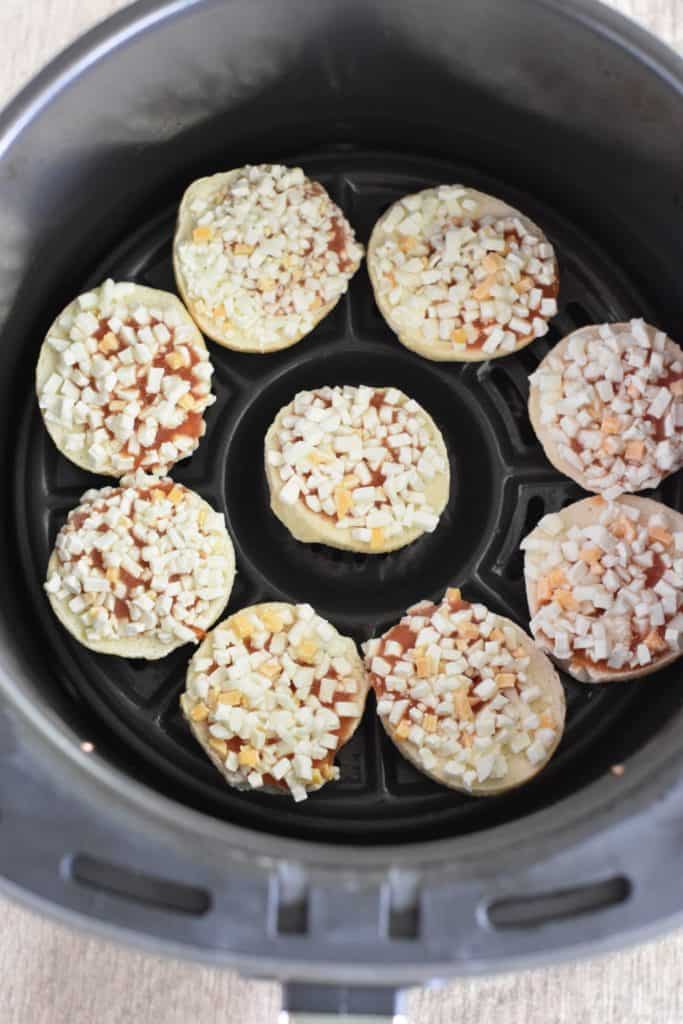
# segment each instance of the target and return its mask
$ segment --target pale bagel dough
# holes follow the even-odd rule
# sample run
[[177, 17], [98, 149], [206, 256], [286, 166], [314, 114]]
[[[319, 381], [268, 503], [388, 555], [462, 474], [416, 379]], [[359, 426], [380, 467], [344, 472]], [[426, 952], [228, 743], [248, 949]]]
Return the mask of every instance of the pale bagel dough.
[[[299, 393], [293, 401], [279, 411], [266, 436], [265, 447], [265, 466], [272, 511], [296, 539], [305, 543], [320, 543], [337, 548], [374, 554], [392, 551], [411, 543], [425, 532], [435, 529], [448, 500], [450, 485], [448, 455], [440, 430], [421, 406], [394, 388], [356, 387], [346, 386]], [[327, 513], [309, 507], [301, 493], [293, 502], [282, 498], [285, 483], [281, 475], [283, 453], [290, 451], [287, 443], [280, 440], [286, 424], [298, 408], [304, 409], [305, 402], [316, 399], [321, 400], [342, 403], [366, 413], [373, 396], [388, 396], [394, 402], [395, 416], [415, 417], [424, 433], [427, 450], [433, 453], [436, 469], [430, 477], [421, 472], [419, 461], [412, 466], [419, 486], [425, 497], [425, 502], [418, 514], [420, 521], [404, 526], [394, 515], [391, 526], [378, 527], [338, 526], [347, 516], [340, 516], [337, 508], [330, 506]], [[353, 471], [338, 463], [321, 463], [319, 459], [334, 455], [336, 433], [333, 426], [331, 431], [321, 431], [321, 436], [309, 445], [314, 455], [296, 452], [297, 475], [304, 483], [314, 478], [307, 473], [314, 466], [313, 457], [321, 474], [327, 465], [326, 480], [333, 482], [332, 501], [339, 500], [339, 494], [353, 494], [353, 488], [343, 486]], [[395, 456], [385, 459], [378, 471], [385, 485], [387, 481], [384, 466], [389, 462], [402, 469]], [[381, 510], [391, 511], [392, 505], [384, 498], [375, 506]], [[367, 532], [370, 536], [365, 540], [358, 530]], [[355, 487], [363, 488], [360, 479]], [[333, 403], [329, 412], [336, 411]]]
[[291, 346], [307, 335], [335, 307], [361, 262], [363, 251], [343, 214], [321, 185], [308, 179], [300, 168], [287, 168], [280, 165], [247, 166], [195, 180], [185, 192], [180, 205], [173, 247], [173, 262], [178, 289], [198, 325], [214, 342], [243, 352], [268, 353]]
[[[204, 339], [179, 299], [170, 293], [129, 282], [108, 281], [76, 298], [54, 320], [41, 347], [36, 372], [36, 389], [45, 426], [58, 449], [73, 463], [91, 472], [120, 477], [137, 469], [163, 474], [175, 463], [192, 455], [205, 431], [203, 413], [215, 400], [210, 387], [212, 369]], [[78, 386], [63, 376], [73, 369], [83, 375]], [[164, 376], [148, 392], [149, 372]], [[116, 377], [120, 374], [130, 374], [131, 386]], [[182, 438], [178, 448], [172, 440], [174, 433]], [[114, 399], [121, 405], [115, 409], [106, 404]], [[164, 392], [168, 383], [179, 393]], [[121, 424], [122, 416], [129, 416], [130, 422]], [[103, 339], [96, 336], [106, 329], [108, 333]], [[131, 392], [119, 398], [118, 391]]]
[[[683, 601], [679, 587], [676, 618], [680, 620], [678, 643], [679, 647], [657, 655], [650, 663], [639, 667], [610, 668], [605, 664], [594, 665], [588, 655], [577, 664], [574, 650], [568, 657], [556, 656], [553, 645], [535, 622], [540, 606], [538, 590], [543, 573], [541, 567], [548, 545], [569, 540], [567, 533], [574, 527], [594, 527], [599, 524], [600, 516], [606, 509], [624, 506], [638, 511], [641, 526], [647, 517], [658, 516], [671, 534], [677, 534], [680, 547], [676, 548], [673, 539], [671, 546], [675, 559], [683, 560], [683, 515], [656, 501], [638, 496], [622, 496], [615, 502], [608, 504], [599, 495], [578, 501], [557, 512], [546, 515], [522, 543], [525, 552], [524, 567], [526, 593], [532, 620], [532, 630], [538, 643], [562, 669], [579, 681], [586, 683], [598, 683], [639, 678], [650, 675], [675, 661], [680, 655], [683, 644]], [[564, 559], [557, 564], [566, 573], [568, 563]], [[568, 586], [561, 581], [559, 589], [566, 590]], [[588, 545], [592, 542], [583, 540], [580, 545]], [[620, 589], [625, 585], [620, 581]]]
[[[683, 465], [683, 350], [662, 332], [638, 319], [632, 322], [584, 326], [563, 338], [542, 361], [530, 379], [529, 412], [531, 422], [548, 459], [554, 467], [587, 490], [602, 493], [609, 499], [622, 493], [654, 488]], [[570, 439], [560, 428], [562, 419], [575, 421], [581, 411], [590, 414], [591, 423], [582, 429], [587, 433], [602, 431], [600, 453], [606, 473], [598, 479], [577, 457], [587, 448], [581, 444], [579, 453], [571, 448]], [[669, 434], [658, 441], [652, 422], [639, 412], [635, 402], [641, 401], [649, 409], [661, 390], [669, 393], [663, 423], [670, 416]], [[630, 372], [642, 374], [643, 385], [648, 393], [647, 399], [634, 398], [628, 393]], [[577, 410], [564, 415], [555, 410], [557, 403], [582, 392], [586, 399]], [[606, 373], [612, 354], [617, 360], [612, 346], [618, 346], [620, 370], [625, 379], [611, 383]], [[629, 357], [637, 357], [645, 353], [649, 363], [642, 369], [628, 363]], [[585, 365], [589, 362], [596, 364], [596, 372], [585, 378]], [[597, 389], [606, 387], [612, 392], [612, 397], [604, 400]], [[613, 401], [627, 405], [628, 411], [612, 410]], [[652, 358], [663, 363], [661, 371], [650, 366]], [[587, 359], [586, 345], [593, 346], [593, 354]], [[577, 377], [567, 378], [567, 371], [576, 373]], [[597, 353], [604, 364], [595, 363]], [[605, 445], [610, 445], [609, 453], [603, 451]]]
[[[89, 491], [82, 496], [81, 504], [71, 512], [57, 539], [47, 567], [46, 591], [56, 617], [82, 645], [100, 653], [133, 658], [158, 659], [187, 642], [196, 643], [221, 613], [228, 602], [235, 575], [234, 550], [222, 516], [195, 493], [168, 479], [153, 478], [138, 474], [134, 481], [123, 481], [121, 486]], [[172, 623], [159, 612], [157, 625], [133, 636], [120, 635], [119, 618], [115, 627], [117, 635], [97, 634], [86, 622], [87, 609], [75, 612], [69, 605], [79, 591], [64, 587], [63, 580], [68, 573], [57, 555], [68, 532], [84, 536], [83, 527], [77, 524], [93, 512], [110, 506], [110, 500], [132, 494], [134, 499], [143, 498], [148, 507], [139, 513], [134, 505], [128, 520], [133, 525], [115, 524], [122, 541], [102, 550], [103, 567], [96, 567], [89, 556], [87, 569], [80, 575], [82, 586], [88, 576], [107, 582], [107, 594], [114, 594], [115, 582], [107, 580], [105, 570], [112, 553], [134, 555], [144, 570], [140, 579], [145, 586], [145, 594], [155, 601], [164, 594], [164, 570], [160, 567], [152, 589], [152, 571], [129, 531], [136, 525], [153, 525], [161, 517], [180, 533], [167, 557], [193, 560], [193, 552], [199, 552], [195, 569], [187, 573], [175, 573], [189, 578], [200, 607], [192, 616], [192, 624], [180, 622]], [[196, 574], [208, 571], [216, 575], [210, 585]], [[160, 497], [154, 491], [172, 494], [172, 499]], [[91, 548], [75, 558], [82, 559], [95, 549]], [[130, 593], [124, 599], [130, 616]], [[199, 597], [201, 590], [208, 596]]]
[[[389, 737], [403, 755], [427, 776], [450, 788], [475, 796], [494, 795], [518, 787], [532, 778], [547, 764], [561, 740], [565, 718], [565, 698], [561, 682], [551, 662], [517, 624], [478, 605], [462, 601], [459, 590], [451, 589], [438, 606], [426, 601], [413, 606], [395, 627], [365, 645], [365, 661], [377, 699], [378, 715]], [[488, 654], [483, 647], [490, 643], [498, 644], [498, 654]], [[494, 665], [490, 659], [497, 658], [507, 663]], [[488, 697], [480, 686], [490, 689]]]
[[[439, 361], [480, 361], [516, 352], [547, 332], [547, 322], [557, 312], [558, 266], [552, 247], [538, 225], [502, 200], [461, 185], [429, 188], [398, 200], [380, 217], [373, 230], [368, 247], [367, 263], [376, 301], [382, 315], [404, 346], [427, 358]], [[509, 224], [501, 229], [488, 254], [478, 241], [473, 249], [471, 239], [458, 243], [458, 234], [474, 223], [476, 233], [482, 220], [486, 225]], [[528, 239], [519, 258], [496, 268], [501, 252], [506, 259], [511, 255], [506, 234]], [[515, 290], [494, 299], [486, 286]], [[468, 329], [468, 301], [480, 323]], [[512, 310], [513, 304], [530, 303], [533, 294], [535, 306], [526, 305], [526, 312]], [[500, 336], [495, 345], [489, 331], [500, 325]], [[438, 324], [447, 336], [441, 339]], [[481, 347], [485, 332], [487, 349]], [[482, 300], [491, 307], [482, 309]], [[528, 330], [521, 330], [526, 319]], [[430, 277], [423, 282], [423, 272]]]
[[245, 608], [223, 621], [209, 633], [189, 663], [185, 691], [181, 696], [181, 708], [194, 735], [215, 767], [232, 787], [243, 790], [255, 790], [281, 795], [289, 793], [298, 801], [340, 776], [333, 762], [336, 754], [355, 732], [362, 717], [368, 689], [367, 676], [354, 642], [316, 614], [310, 606], [270, 602]]

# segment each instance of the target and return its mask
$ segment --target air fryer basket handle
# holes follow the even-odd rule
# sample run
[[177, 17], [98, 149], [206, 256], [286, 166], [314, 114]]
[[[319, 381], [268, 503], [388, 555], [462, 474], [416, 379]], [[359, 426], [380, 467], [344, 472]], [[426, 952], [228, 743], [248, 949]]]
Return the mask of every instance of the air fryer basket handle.
[[281, 1024], [396, 1024], [400, 1020], [406, 1018], [400, 1018], [395, 1015], [389, 1016], [346, 1014], [339, 1015], [326, 1013], [322, 1014], [315, 1013], [291, 1014], [285, 1012], [282, 1017]]
[[408, 1024], [407, 1017], [397, 1012], [401, 994], [389, 988], [342, 986], [301, 982], [290, 982], [283, 987], [283, 1010], [280, 1024], [350, 1024]]

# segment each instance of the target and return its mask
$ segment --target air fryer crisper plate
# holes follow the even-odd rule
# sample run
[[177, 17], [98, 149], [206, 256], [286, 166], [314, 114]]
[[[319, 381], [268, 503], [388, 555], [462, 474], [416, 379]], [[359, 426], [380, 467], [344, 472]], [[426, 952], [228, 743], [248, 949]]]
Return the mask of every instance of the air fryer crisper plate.
[[[392, 70], [412, 4], [320, 0], [316, 60], [302, 61], [279, 11], [312, 11], [305, 3], [236, 5], [201, 0], [188, 4], [142, 3], [60, 61], [70, 88], [52, 98], [55, 70], [7, 115], [0, 165], [11, 209], [36, 235], [30, 245], [15, 222], [7, 228], [27, 266], [7, 271], [1, 310], [9, 309], [0, 410], [5, 462], [5, 592], [0, 601], [5, 709], [0, 712], [0, 874], [36, 897], [179, 952], [232, 962], [259, 974], [393, 984], [459, 970], [491, 970], [643, 930], [681, 910], [666, 878], [679, 854], [674, 817], [680, 773], [677, 732], [683, 698], [680, 663], [644, 681], [589, 688], [564, 678], [569, 713], [564, 740], [547, 769], [519, 791], [495, 798], [469, 799], [428, 781], [400, 757], [380, 729], [371, 697], [362, 726], [340, 756], [341, 780], [303, 802], [229, 789], [206, 760], [181, 719], [178, 700], [190, 647], [152, 664], [95, 655], [73, 641], [53, 618], [41, 587], [55, 533], [85, 488], [104, 485], [60, 457], [43, 428], [32, 390], [32, 374], [42, 334], [66, 300], [107, 276], [174, 290], [170, 249], [177, 203], [189, 180], [201, 174], [259, 159], [298, 163], [330, 191], [365, 244], [378, 216], [401, 195], [441, 182], [462, 182], [502, 197], [532, 217], [551, 238], [560, 261], [560, 309], [549, 334], [518, 354], [476, 365], [424, 361], [401, 346], [379, 316], [363, 266], [339, 306], [301, 344], [267, 357], [243, 355], [210, 344], [217, 396], [200, 449], [171, 474], [226, 514], [239, 566], [229, 610], [262, 600], [306, 601], [359, 642], [389, 626], [415, 599], [439, 597], [449, 583], [527, 626], [519, 541], [542, 515], [582, 496], [578, 487], [551, 469], [532, 433], [526, 410], [528, 375], [561, 336], [584, 323], [641, 316], [677, 335], [677, 232], [663, 209], [679, 134], [661, 99], [674, 90], [600, 34], [607, 23], [629, 49], [645, 48], [683, 92], [680, 66], [638, 31], [601, 12], [593, 32], [588, 2], [574, 21], [545, 0], [520, 0], [511, 24], [507, 4], [463, 0], [458, 27], [481, 53], [500, 44], [484, 24], [515, 35], [524, 22], [536, 67], [544, 31], [584, 55], [583, 81], [615, 107], [599, 69], [613, 61], [641, 98], [654, 89], [660, 105], [629, 106], [629, 141], [647, 121], [651, 145], [632, 154], [638, 174], [652, 173], [647, 220], [631, 225], [632, 195], [617, 215], [610, 209], [613, 163], [593, 138], [578, 146], [594, 108], [562, 105], [562, 90], [532, 93], [563, 112], [553, 140], [567, 162], [542, 179], [528, 147], [522, 160], [514, 148], [522, 138], [542, 145], [545, 114], [529, 115], [528, 67], [486, 94], [462, 51], [470, 79], [445, 105], [476, 96], [486, 133], [462, 116], [463, 136], [426, 104], [419, 111], [431, 134], [350, 102], [346, 120], [340, 96], [361, 86], [389, 108], [401, 79], [371, 76], [373, 60]], [[371, 557], [297, 543], [270, 512], [262, 463], [264, 434], [278, 409], [302, 389], [341, 382], [396, 386], [419, 401], [441, 428], [451, 459], [451, 498], [437, 531], [396, 553]], [[75, 138], [94, 94], [106, 107], [119, 88], [132, 113], [123, 127], [112, 114], [79, 149], [55, 149], [54, 189], [74, 173], [68, 153], [77, 152], [101, 201], [47, 204], [32, 176], [43, 173], [45, 117], [15, 157], [17, 126], [64, 102], [65, 138]], [[221, 132], [203, 130], [202, 116], [221, 118], [219, 83], [207, 77], [195, 107], [196, 53], [228, 74], [224, 51], [239, 34], [273, 49], [260, 66], [266, 106]], [[310, 123], [284, 134], [277, 126], [284, 91], [291, 90], [292, 117], [305, 96], [313, 104]], [[179, 87], [155, 98], [144, 47], [164, 56], [163, 75], [179, 74]], [[410, 53], [414, 87], [445, 74], [440, 62]], [[320, 42], [333, 37], [342, 48], [361, 38], [364, 60], [349, 66]], [[581, 161], [600, 161], [605, 175], [590, 178], [601, 199], [588, 204]], [[655, 496], [683, 510], [683, 480], [668, 479]], [[434, 33], [452, 23], [452, 9], [421, 8]], [[77, 79], [80, 56], [97, 44], [109, 55]], [[503, 131], [507, 116], [514, 124], [508, 145], [492, 156], [488, 130]], [[38, 247], [52, 217], [69, 216], [69, 231]], [[332, 130], [321, 129], [318, 81], [335, 111]], [[247, 96], [253, 83], [234, 54], [242, 79], [230, 81], [230, 96]], [[623, 162], [621, 124], [613, 117], [608, 135]], [[118, 133], [129, 139], [127, 158], [116, 175]], [[343, 8], [348, 15], [342, 35], [324, 35]], [[147, 83], [133, 96], [126, 91], [133, 68]], [[274, 106], [268, 89], [278, 69], [284, 76]], [[384, 37], [373, 20], [394, 24], [399, 35]], [[646, 111], [663, 110], [657, 131]], [[622, 778], [608, 771], [616, 763], [626, 765]], [[94, 93], [86, 76], [102, 74]], [[174, 136], [187, 128], [180, 150]]]
[[[462, 181], [507, 198], [544, 227], [557, 250], [561, 269], [560, 312], [547, 336], [519, 354], [473, 366], [427, 362], [401, 347], [375, 308], [365, 268], [356, 277], [344, 302], [299, 346], [267, 357], [240, 355], [211, 344], [217, 402], [207, 416], [208, 431], [195, 456], [176, 467], [173, 475], [225, 513], [238, 556], [238, 575], [228, 611], [264, 600], [306, 601], [359, 642], [387, 629], [415, 600], [440, 597], [448, 583], [461, 586], [467, 599], [480, 600], [526, 627], [528, 623], [519, 542], [544, 514], [578, 498], [582, 492], [548, 464], [534, 435], [527, 415], [528, 376], [556, 340], [584, 323], [618, 320], [649, 310], [621, 273], [572, 226], [528, 197], [458, 165], [356, 150], [332, 156], [305, 154], [287, 157], [324, 184], [365, 243], [378, 216], [401, 195], [444, 181]], [[683, 689], [671, 688], [679, 670], [675, 665], [647, 682], [595, 689], [564, 679], [568, 705], [567, 731], [557, 755], [536, 781], [513, 794], [486, 800], [460, 796], [429, 781], [400, 757], [379, 726], [371, 699], [360, 731], [340, 754], [341, 780], [297, 807], [288, 799], [231, 790], [202, 755], [181, 716], [178, 701], [191, 648], [183, 648], [158, 663], [94, 655], [57, 627], [39, 590], [55, 534], [83, 490], [100, 482], [59, 455], [43, 428], [35, 402], [27, 394], [20, 438], [16, 500], [27, 513], [18, 536], [24, 577], [34, 582], [35, 600], [62, 686], [74, 687], [109, 732], [145, 762], [145, 781], [171, 796], [227, 820], [281, 834], [340, 843], [414, 842], [487, 828], [541, 808], [600, 775], [639, 746], [659, 717], [683, 702]], [[398, 552], [380, 556], [359, 555], [296, 542], [270, 512], [262, 459], [265, 433], [280, 407], [302, 389], [344, 383], [396, 386], [419, 401], [441, 428], [451, 458], [451, 498], [437, 531]], [[110, 276], [172, 291], [171, 243], [176, 205], [143, 223], [100, 263], [82, 289]], [[667, 481], [659, 496], [672, 506], [683, 507], [679, 478]]]

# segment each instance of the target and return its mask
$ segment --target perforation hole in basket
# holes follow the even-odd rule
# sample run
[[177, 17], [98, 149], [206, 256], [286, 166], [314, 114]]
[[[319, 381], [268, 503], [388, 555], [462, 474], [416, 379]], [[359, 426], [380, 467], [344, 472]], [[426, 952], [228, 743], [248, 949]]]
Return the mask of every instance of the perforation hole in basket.
[[566, 304], [564, 311], [565, 315], [572, 323], [572, 331], [595, 322], [594, 318], [580, 301], [574, 300]]
[[525, 447], [532, 447], [536, 442], [535, 434], [529, 420], [527, 409], [528, 387], [519, 367], [494, 366], [487, 374], [488, 378], [502, 399], [512, 418], [520, 440]]
[[[545, 502], [543, 496], [536, 494], [529, 498], [526, 507], [523, 518], [518, 528], [513, 531], [517, 538], [514, 548], [510, 552], [504, 564], [503, 573], [506, 578], [513, 581], [521, 580], [523, 573], [523, 554], [519, 545], [521, 541], [538, 523], [545, 511]], [[516, 525], [513, 520], [513, 526]]]

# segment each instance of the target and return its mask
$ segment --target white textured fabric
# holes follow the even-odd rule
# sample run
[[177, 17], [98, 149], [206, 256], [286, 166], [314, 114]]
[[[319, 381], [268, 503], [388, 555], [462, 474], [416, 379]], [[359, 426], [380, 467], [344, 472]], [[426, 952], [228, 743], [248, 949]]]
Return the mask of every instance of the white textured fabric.
[[[277, 985], [245, 981], [232, 972], [163, 960], [73, 932], [0, 900], [0, 980], [0, 1024], [146, 1024], [157, 1020], [166, 1024], [277, 1024], [279, 992]], [[623, 1024], [680, 1024], [683, 1020], [683, 933], [609, 957], [565, 966], [488, 979], [455, 983], [441, 989], [412, 994], [408, 1008], [411, 1024]], [[0, 0], [0, 99], [2, 103], [55, 52], [96, 21], [126, 5], [122, 0]], [[683, 0], [611, 0], [611, 5], [637, 19], [683, 50]]]

